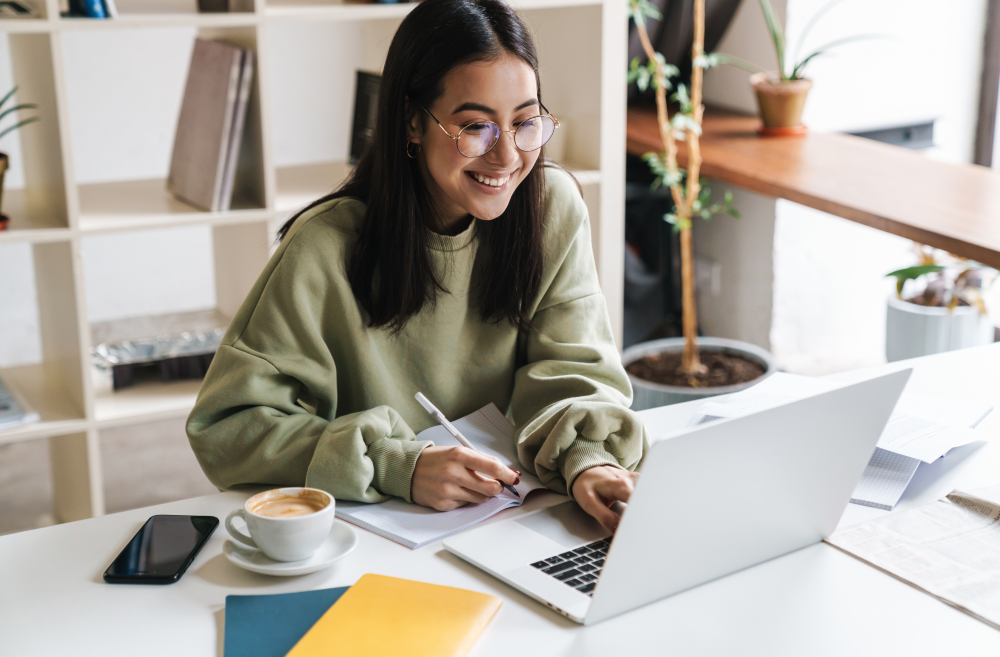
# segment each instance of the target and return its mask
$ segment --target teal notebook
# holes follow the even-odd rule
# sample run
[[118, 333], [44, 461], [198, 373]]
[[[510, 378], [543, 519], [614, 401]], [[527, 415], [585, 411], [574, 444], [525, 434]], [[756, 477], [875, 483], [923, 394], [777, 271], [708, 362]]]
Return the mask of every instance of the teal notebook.
[[284, 657], [327, 610], [347, 591], [348, 587], [272, 595], [231, 595], [226, 597], [224, 649], [224, 657]]

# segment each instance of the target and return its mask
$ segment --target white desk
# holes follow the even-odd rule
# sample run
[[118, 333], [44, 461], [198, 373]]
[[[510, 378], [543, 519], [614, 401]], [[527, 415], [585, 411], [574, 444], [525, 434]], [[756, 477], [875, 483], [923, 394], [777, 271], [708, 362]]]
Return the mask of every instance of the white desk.
[[[252, 574], [232, 567], [221, 553], [226, 530], [219, 528], [180, 583], [168, 586], [115, 586], [102, 583], [102, 571], [151, 514], [225, 515], [242, 504], [247, 494], [230, 492], [0, 537], [0, 655], [172, 655], [221, 657], [225, 596], [229, 594], [278, 593], [349, 585], [364, 573], [374, 572], [476, 590], [502, 597], [504, 605], [469, 654], [484, 655], [736, 655], [885, 656], [1000, 655], [1000, 633], [827, 545], [818, 544], [683, 593], [590, 628], [578, 626], [444, 551], [438, 543], [412, 551], [362, 530], [355, 554], [328, 570], [301, 578], [281, 579]], [[1000, 344], [875, 368], [888, 371], [909, 365], [916, 367], [908, 389], [923, 394], [1000, 400], [1000, 348]], [[1000, 482], [1000, 412], [993, 412], [978, 429], [990, 442], [965, 446], [919, 474], [898, 509], [929, 502], [957, 487], [976, 487]], [[645, 412], [646, 424], [655, 436], [683, 424], [700, 402]], [[504, 518], [562, 500], [558, 495], [544, 494], [521, 508], [500, 514]], [[841, 524], [849, 524], [884, 512], [850, 505]]]

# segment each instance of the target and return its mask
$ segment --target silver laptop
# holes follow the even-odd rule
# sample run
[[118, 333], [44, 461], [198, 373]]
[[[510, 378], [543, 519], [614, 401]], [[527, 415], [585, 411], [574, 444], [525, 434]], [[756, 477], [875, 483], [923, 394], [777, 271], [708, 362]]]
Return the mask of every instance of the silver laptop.
[[614, 538], [572, 501], [447, 538], [443, 547], [578, 623], [592, 624], [825, 539], [835, 529], [911, 372], [907, 369], [737, 418], [715, 421], [665, 437], [652, 445], [642, 466], [642, 474]]

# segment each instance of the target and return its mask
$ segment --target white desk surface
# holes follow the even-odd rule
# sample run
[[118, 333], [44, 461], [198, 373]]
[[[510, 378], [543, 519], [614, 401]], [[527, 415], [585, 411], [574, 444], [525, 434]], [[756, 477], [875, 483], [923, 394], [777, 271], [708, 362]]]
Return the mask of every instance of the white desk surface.
[[[1000, 632], [827, 545], [816, 544], [588, 628], [574, 624], [442, 549], [440, 542], [413, 551], [359, 529], [360, 543], [354, 554], [326, 571], [298, 578], [272, 578], [243, 571], [230, 564], [220, 552], [227, 533], [221, 525], [181, 581], [170, 586], [128, 586], [103, 584], [102, 572], [148, 517], [155, 514], [215, 515], [221, 519], [244, 502], [247, 493], [228, 492], [0, 537], [0, 655], [147, 655], [222, 656], [225, 595], [233, 594], [279, 593], [351, 585], [364, 573], [372, 572], [476, 590], [503, 598], [503, 606], [468, 655], [504, 655], [768, 655], [890, 656], [1000, 655]], [[1000, 343], [986, 347], [940, 355], [868, 370], [886, 372], [910, 365], [916, 368], [907, 390], [929, 395], [1000, 401]], [[958, 449], [932, 466], [922, 466], [897, 510], [933, 501], [956, 487], [971, 488], [1000, 482], [1000, 412], [998, 408], [978, 428], [986, 441]], [[683, 424], [701, 402], [694, 402], [643, 413], [652, 435], [663, 434]], [[521, 508], [501, 513], [500, 520], [564, 499], [544, 492]], [[881, 515], [882, 511], [849, 505], [841, 525]]]

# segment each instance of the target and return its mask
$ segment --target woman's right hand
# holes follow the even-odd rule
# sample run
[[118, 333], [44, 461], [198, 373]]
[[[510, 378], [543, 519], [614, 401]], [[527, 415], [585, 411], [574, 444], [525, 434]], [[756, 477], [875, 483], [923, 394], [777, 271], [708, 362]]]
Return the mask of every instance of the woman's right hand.
[[463, 447], [448, 447], [428, 446], [420, 453], [414, 469], [411, 481], [411, 498], [415, 503], [442, 511], [449, 511], [469, 503], [479, 504], [484, 502], [490, 497], [499, 495], [504, 488], [495, 480], [499, 479], [510, 485], [518, 483], [520, 473], [504, 466], [494, 457], [482, 454]]

